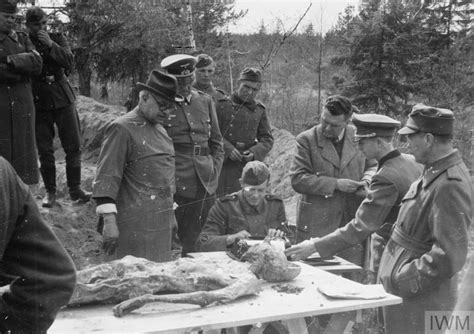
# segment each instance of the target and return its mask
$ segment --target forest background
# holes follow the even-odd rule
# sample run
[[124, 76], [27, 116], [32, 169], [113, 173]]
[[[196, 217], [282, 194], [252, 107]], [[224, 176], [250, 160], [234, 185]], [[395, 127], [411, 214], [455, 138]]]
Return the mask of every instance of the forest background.
[[150, 69], [159, 67], [160, 60], [169, 54], [190, 52], [189, 25], [191, 21], [196, 45], [195, 53], [203, 52], [212, 56], [216, 62], [215, 86], [231, 93], [240, 72], [245, 66], [256, 66], [264, 71], [264, 83], [258, 98], [264, 103], [273, 126], [287, 130], [295, 135], [318, 122], [322, 104], [328, 95], [341, 94], [349, 97], [362, 113], [377, 113], [389, 115], [404, 122], [413, 104], [420, 102], [453, 110], [456, 115], [455, 145], [459, 148], [467, 164], [473, 169], [471, 160], [474, 99], [473, 66], [474, 62], [472, 21], [474, 9], [469, 0], [428, 1], [372, 0], [361, 1], [357, 10], [349, 5], [340, 15], [337, 24], [324, 35], [321, 27], [310, 24], [301, 27], [299, 22], [284, 22], [279, 20], [271, 31], [263, 22], [258, 32], [251, 34], [229, 33], [229, 24], [237, 24], [247, 12], [234, 9], [234, 0], [191, 0], [192, 17], [186, 9], [186, 1], [164, 0], [76, 0], [66, 2], [65, 7], [55, 11], [57, 19], [52, 21], [51, 27], [68, 35], [75, 55], [76, 72], [71, 75], [78, 93], [112, 104], [133, 106], [137, 100], [136, 81], [145, 82]]

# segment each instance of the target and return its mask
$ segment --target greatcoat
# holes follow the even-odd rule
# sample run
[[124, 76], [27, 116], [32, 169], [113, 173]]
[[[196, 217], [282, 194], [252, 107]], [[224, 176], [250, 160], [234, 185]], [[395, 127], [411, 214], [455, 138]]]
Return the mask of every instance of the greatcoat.
[[8, 35], [0, 32], [0, 58], [9, 56], [11, 64], [0, 63], [0, 155], [6, 158], [12, 165], [23, 181], [28, 184], [36, 184], [39, 180], [35, 135], [35, 111], [30, 81], [30, 75], [41, 73], [42, 63], [42, 58], [36, 50], [27, 35], [23, 33], [11, 31]]
[[[296, 139], [297, 143], [296, 152], [290, 168], [291, 183], [295, 191], [301, 194], [298, 205], [297, 218], [297, 240], [301, 241], [313, 237], [322, 237], [345, 225], [354, 218], [356, 211], [364, 197], [355, 193], [347, 193], [336, 190], [337, 179], [344, 178], [359, 181], [363, 179], [369, 181], [375, 171], [376, 161], [367, 161], [362, 152], [358, 150], [357, 145], [354, 141], [355, 128], [351, 125], [346, 126], [341, 157], [340, 158], [332, 142], [322, 134], [322, 125], [318, 125], [299, 134]], [[360, 243], [338, 254], [355, 264], [362, 264], [364, 256], [364, 247]]]
[[468, 229], [473, 215], [472, 202], [473, 189], [469, 173], [458, 151], [456, 151], [426, 167], [422, 178], [413, 183], [403, 199], [399, 214], [389, 241], [382, 256], [379, 272], [379, 280], [388, 292], [403, 297], [403, 304], [383, 308], [386, 334], [425, 333], [425, 317], [427, 311], [444, 312], [453, 310], [456, 300], [458, 278], [457, 274], [464, 264], [467, 256], [469, 238]]

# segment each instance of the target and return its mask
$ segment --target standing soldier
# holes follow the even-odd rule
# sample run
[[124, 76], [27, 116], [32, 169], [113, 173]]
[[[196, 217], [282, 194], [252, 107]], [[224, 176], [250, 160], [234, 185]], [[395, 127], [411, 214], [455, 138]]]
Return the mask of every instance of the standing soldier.
[[44, 63], [41, 74], [33, 76], [33, 91], [37, 115], [36, 120], [36, 138], [40, 161], [40, 170], [46, 190], [46, 195], [43, 200], [42, 207], [52, 207], [56, 199], [56, 173], [53, 140], [55, 135], [54, 124], [56, 124], [61, 142], [66, 155], [66, 174], [70, 197], [73, 201], [86, 202], [90, 200], [91, 194], [82, 190], [80, 186], [81, 175], [80, 126], [74, 103], [75, 96], [66, 76], [71, 70], [73, 65], [73, 56], [68, 43], [63, 35], [59, 33], [50, 34], [46, 31], [47, 15], [40, 7], [30, 7], [26, 14], [26, 23], [31, 40], [41, 55]]
[[397, 220], [380, 262], [379, 279], [386, 291], [403, 298], [403, 303], [399, 305], [384, 307], [385, 332], [389, 334], [398, 333], [426, 333], [430, 330], [424, 326], [428, 311], [449, 314], [454, 309], [458, 285], [458, 273], [465, 263], [468, 251], [469, 236], [468, 229], [473, 216], [472, 199], [473, 189], [468, 170], [459, 153], [452, 145], [454, 118], [453, 111], [418, 104], [413, 107], [406, 124], [398, 134], [407, 135], [409, 146], [417, 162], [425, 165], [423, 176], [413, 183], [403, 199]]
[[241, 186], [239, 181], [243, 168], [247, 162], [255, 160], [262, 161], [271, 149], [273, 145], [273, 139], [269, 122], [266, 113], [265, 106], [259, 101], [255, 99], [262, 85], [262, 74], [260, 70], [248, 67], [241, 72], [239, 80], [239, 85], [236, 91], [228, 98], [223, 99], [217, 101], [217, 114], [221, 131], [224, 138], [224, 162], [219, 180], [218, 195], [223, 195], [232, 193], [240, 190]]
[[208, 212], [214, 202], [218, 179], [223, 159], [222, 137], [219, 128], [213, 100], [209, 95], [193, 89], [192, 85], [195, 79], [194, 72], [197, 59], [191, 55], [178, 54], [164, 58], [161, 63], [161, 67], [177, 78], [178, 86], [178, 93], [184, 97], [185, 101], [179, 105], [177, 109], [171, 113], [165, 126], [174, 143], [176, 173], [175, 171], [176, 188], [175, 201], [178, 205], [176, 212], [176, 218], [178, 225], [178, 236], [181, 242], [183, 255], [193, 251], [196, 240], [207, 217]]
[[214, 87], [213, 83], [213, 79], [215, 71], [215, 63], [213, 59], [209, 55], [205, 54], [200, 54], [197, 56], [196, 71], [196, 81], [193, 87], [212, 96], [215, 102], [216, 102], [226, 97], [226, 93], [222, 90]]
[[38, 170], [34, 126], [35, 114], [33, 98], [31, 91], [30, 76], [41, 72], [42, 59], [39, 53], [34, 50], [34, 46], [26, 34], [14, 31], [17, 10], [16, 1], [0, 0], [0, 154], [10, 162], [19, 176], [25, 183], [30, 185], [38, 183]]

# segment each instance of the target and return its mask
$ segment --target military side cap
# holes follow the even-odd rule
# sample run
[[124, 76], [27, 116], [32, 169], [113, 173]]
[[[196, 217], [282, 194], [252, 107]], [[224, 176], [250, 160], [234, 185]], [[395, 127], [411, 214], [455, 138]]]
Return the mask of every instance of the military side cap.
[[333, 115], [337, 116], [342, 114], [351, 115], [353, 110], [351, 101], [346, 97], [339, 95], [332, 95], [327, 98], [325, 102], [325, 108]]
[[200, 54], [196, 56], [197, 59], [196, 68], [202, 68], [210, 65], [214, 63], [213, 58], [206, 54]]
[[17, 5], [17, 1], [15, 0], [0, 0], [0, 12], [10, 14], [16, 14], [18, 10]]
[[160, 66], [164, 69], [170, 74], [176, 77], [186, 77], [192, 75], [194, 72], [197, 61], [196, 57], [190, 55], [184, 54], [176, 54], [167, 57], [162, 60]]
[[383, 137], [390, 137], [394, 135], [396, 129], [400, 128], [401, 123], [396, 120], [384, 115], [374, 114], [355, 114], [354, 112], [352, 120], [356, 128], [355, 140], [357, 141], [362, 138]]
[[178, 86], [176, 78], [172, 76], [157, 70], [152, 70], [145, 84], [138, 81], [137, 85], [140, 90], [146, 90], [161, 97], [173, 102], [180, 102], [184, 101], [183, 97], [177, 94], [177, 90]]
[[422, 104], [418, 104], [413, 107], [408, 119], [404, 127], [397, 132], [400, 134], [405, 135], [420, 132], [424, 132], [439, 135], [449, 135], [453, 133], [454, 125], [454, 115], [452, 111], [447, 109], [433, 107]]
[[40, 22], [42, 19], [47, 17], [47, 15], [40, 7], [34, 6], [29, 8], [28, 9], [26, 13], [26, 22], [29, 23], [33, 23]]
[[239, 80], [243, 80], [248, 81], [262, 83], [262, 72], [258, 69], [251, 67], [245, 67], [240, 74]]
[[249, 161], [244, 167], [242, 173], [242, 183], [249, 185], [254, 185], [252, 186], [260, 185], [267, 181], [270, 177], [270, 172], [268, 168], [265, 163], [258, 161]]

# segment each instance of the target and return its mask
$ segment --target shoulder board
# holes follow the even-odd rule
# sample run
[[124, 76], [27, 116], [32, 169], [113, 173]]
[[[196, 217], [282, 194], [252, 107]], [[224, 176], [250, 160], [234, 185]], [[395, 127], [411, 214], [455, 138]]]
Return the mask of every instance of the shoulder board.
[[217, 101], [226, 101], [231, 102], [231, 100], [228, 96], [224, 95], [220, 96], [217, 98]]
[[273, 194], [267, 194], [265, 197], [267, 201], [273, 201], [271, 200], [277, 201], [281, 201], [281, 202], [283, 201], [281, 197]]
[[210, 96], [210, 95], [200, 90], [196, 89], [195, 90], [195, 91], [202, 95], [209, 96]]
[[24, 31], [15, 31], [18, 36], [25, 37], [29, 35]]
[[238, 198], [236, 194], [229, 194], [231, 195], [226, 195], [219, 198], [219, 201], [224, 202], [230, 201], [234, 201], [238, 200]]
[[450, 167], [446, 170], [448, 179], [453, 179], [458, 181], [462, 181], [463, 178], [459, 166], [455, 165], [455, 166]]
[[259, 106], [263, 108], [264, 109], [266, 109], [266, 106], [260, 101], [256, 101], [257, 106]]
[[217, 92], [218, 92], [226, 96], [228, 95], [225, 91], [219, 88], [215, 88]]

